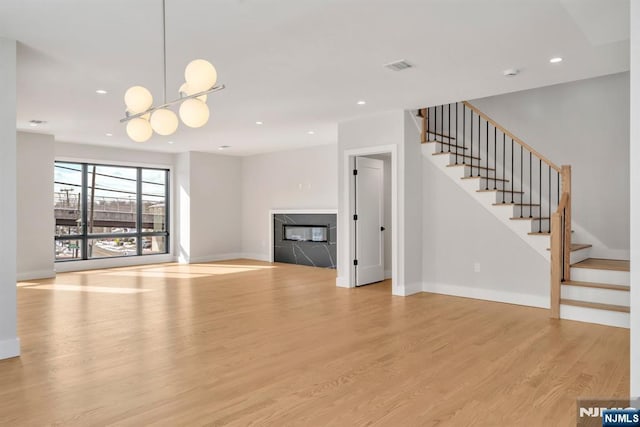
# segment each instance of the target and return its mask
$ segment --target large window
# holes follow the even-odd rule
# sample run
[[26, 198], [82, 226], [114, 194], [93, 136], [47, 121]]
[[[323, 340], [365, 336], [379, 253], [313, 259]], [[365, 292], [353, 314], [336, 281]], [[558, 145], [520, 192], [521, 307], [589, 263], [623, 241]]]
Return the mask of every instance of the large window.
[[55, 253], [56, 261], [78, 260], [168, 253], [169, 241], [168, 219], [169, 215], [169, 170], [81, 163], [56, 162], [54, 186], [55, 238]]

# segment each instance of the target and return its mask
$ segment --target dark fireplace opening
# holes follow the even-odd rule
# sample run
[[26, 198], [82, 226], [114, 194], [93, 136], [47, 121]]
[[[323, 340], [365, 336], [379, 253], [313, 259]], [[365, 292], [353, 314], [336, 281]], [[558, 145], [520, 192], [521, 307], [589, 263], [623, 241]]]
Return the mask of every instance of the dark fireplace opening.
[[302, 242], [329, 242], [329, 225], [311, 225], [289, 224], [283, 224], [283, 240]]
[[336, 268], [336, 257], [337, 219], [335, 213], [273, 213], [273, 261], [329, 268]]

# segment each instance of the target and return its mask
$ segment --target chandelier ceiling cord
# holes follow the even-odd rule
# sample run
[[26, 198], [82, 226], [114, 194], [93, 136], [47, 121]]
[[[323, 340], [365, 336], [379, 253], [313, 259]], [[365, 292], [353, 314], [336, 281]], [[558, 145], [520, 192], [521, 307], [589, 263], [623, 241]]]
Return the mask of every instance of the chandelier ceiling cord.
[[167, 107], [180, 103], [179, 116], [183, 123], [189, 127], [198, 128], [206, 124], [210, 115], [209, 109], [206, 103], [208, 94], [222, 90], [226, 87], [222, 85], [216, 86], [217, 72], [214, 66], [209, 62], [203, 59], [197, 59], [190, 62], [185, 69], [185, 82], [179, 89], [179, 99], [167, 102], [166, 18], [165, 0], [162, 0], [163, 59], [163, 104], [153, 107], [153, 98], [149, 90], [142, 86], [132, 86], [126, 92], [124, 98], [126, 109], [125, 113], [126, 117], [120, 120], [121, 124], [127, 122], [126, 131], [129, 138], [136, 142], [144, 142], [150, 139], [154, 131], [160, 135], [171, 135], [177, 130], [179, 122], [175, 112]]

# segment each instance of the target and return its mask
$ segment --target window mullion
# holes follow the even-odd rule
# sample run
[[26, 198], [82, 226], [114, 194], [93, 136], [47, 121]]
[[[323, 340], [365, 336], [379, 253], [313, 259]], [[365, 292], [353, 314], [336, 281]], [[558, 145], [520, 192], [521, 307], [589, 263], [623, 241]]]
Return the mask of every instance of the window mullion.
[[88, 175], [88, 166], [86, 163], [82, 163], [81, 166], [82, 171], [81, 194], [81, 214], [82, 222], [81, 231], [82, 259], [87, 261], [88, 257], [88, 241], [87, 237], [88, 231], [88, 220], [87, 203]]
[[137, 225], [136, 230], [137, 240], [136, 238], [137, 254], [138, 256], [142, 255], [142, 231], [143, 227], [142, 202], [142, 168], [136, 168], [137, 175], [136, 188], [136, 207]]

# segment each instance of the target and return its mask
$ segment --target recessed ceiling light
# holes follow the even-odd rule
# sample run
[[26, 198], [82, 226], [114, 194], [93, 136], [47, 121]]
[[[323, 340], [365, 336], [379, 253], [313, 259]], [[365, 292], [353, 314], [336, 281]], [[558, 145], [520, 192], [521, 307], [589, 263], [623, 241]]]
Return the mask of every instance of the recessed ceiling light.
[[563, 58], [559, 57], [554, 57], [549, 60], [550, 63], [558, 63], [563, 61]]
[[261, 121], [256, 121], [255, 124], [258, 125], [263, 125], [263, 122]]
[[228, 145], [221, 145], [223, 146], [219, 146], [218, 149], [220, 150], [224, 150], [230, 148], [230, 146]]
[[174, 141], [169, 141], [166, 143], [170, 144], [174, 144]]
[[103, 89], [99, 89], [95, 91], [97, 92], [95, 93], [103, 95], [109, 93], [105, 90]]
[[362, 100], [361, 100], [357, 102], [357, 105], [365, 105], [366, 103], [366, 101]]
[[309, 130], [307, 133], [307, 134], [312, 135], [316, 134], [315, 133], [313, 130]]
[[108, 137], [112, 137], [114, 135], [111, 133], [106, 133], [105, 135]]
[[503, 71], [503, 75], [507, 77], [511, 77], [515, 76], [519, 74], [519, 70], [517, 69], [508, 69]]

